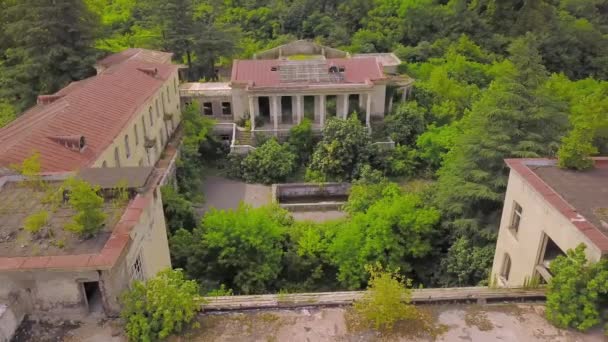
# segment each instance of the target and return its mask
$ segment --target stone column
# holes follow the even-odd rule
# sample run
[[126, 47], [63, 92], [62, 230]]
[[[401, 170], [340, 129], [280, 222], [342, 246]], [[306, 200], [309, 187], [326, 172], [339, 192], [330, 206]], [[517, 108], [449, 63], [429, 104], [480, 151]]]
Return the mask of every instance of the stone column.
[[343, 110], [343, 119], [347, 119], [348, 115], [350, 114], [349, 111], [349, 94], [344, 94], [343, 97], [343, 106], [342, 104]]
[[391, 93], [389, 98], [388, 108], [388, 112], [390, 113], [392, 112], [393, 104], [394, 93]]
[[319, 111], [320, 125], [322, 129], [324, 127], [326, 110], [326, 106], [325, 102], [326, 96], [324, 95], [319, 95]]
[[359, 108], [363, 108], [364, 106], [364, 99], [365, 101], [364, 97], [365, 95], [366, 94], [363, 93], [359, 94]]
[[270, 97], [271, 101], [271, 115], [273, 119], [273, 121], [274, 129], [277, 130], [278, 129], [279, 121], [279, 108], [280, 104], [278, 100], [279, 100], [280, 96], [272, 96]]
[[369, 127], [370, 127], [371, 115], [371, 95], [369, 94], [367, 94], [366, 99], [366, 126]]
[[297, 119], [296, 118], [296, 123], [299, 124], [303, 121], [304, 110], [303, 95], [296, 95], [295, 98], [295, 111]]
[[256, 103], [255, 103], [258, 99], [255, 97], [251, 95], [249, 97], [249, 107], [250, 117], [251, 129], [252, 131], [255, 130], [255, 126], [256, 108]]

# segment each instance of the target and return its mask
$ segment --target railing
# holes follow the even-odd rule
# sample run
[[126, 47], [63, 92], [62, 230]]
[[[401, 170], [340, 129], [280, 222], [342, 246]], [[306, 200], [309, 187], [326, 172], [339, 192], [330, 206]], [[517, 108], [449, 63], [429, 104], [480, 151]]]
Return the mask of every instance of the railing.
[[256, 148], [250, 145], [243, 145], [237, 144], [236, 139], [236, 133], [238, 128], [235, 123], [216, 123], [216, 127], [221, 126], [219, 127], [225, 126], [229, 128], [225, 129], [231, 131], [230, 148], [231, 153], [241, 154], [245, 154], [250, 152], [256, 149]]

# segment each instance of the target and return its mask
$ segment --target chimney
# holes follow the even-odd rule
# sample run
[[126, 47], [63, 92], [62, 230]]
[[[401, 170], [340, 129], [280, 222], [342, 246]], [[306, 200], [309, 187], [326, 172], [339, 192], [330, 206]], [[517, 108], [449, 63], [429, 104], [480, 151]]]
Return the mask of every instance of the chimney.
[[37, 98], [37, 104], [43, 105], [47, 105], [52, 103], [61, 98], [65, 96], [63, 95], [39, 95]]
[[81, 152], [86, 146], [86, 141], [84, 136], [80, 135], [69, 135], [67, 136], [57, 136], [47, 137], [51, 140], [69, 149], [77, 152]]
[[156, 68], [138, 68], [136, 69], [152, 77], [156, 77], [158, 73], [158, 69]]

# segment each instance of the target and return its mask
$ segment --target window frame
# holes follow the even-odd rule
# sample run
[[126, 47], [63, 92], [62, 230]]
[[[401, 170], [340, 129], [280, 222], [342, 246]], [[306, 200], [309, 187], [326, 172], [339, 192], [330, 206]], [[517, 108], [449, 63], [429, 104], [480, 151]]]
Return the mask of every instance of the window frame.
[[[203, 102], [203, 115], [208, 116], [213, 116], [213, 103], [211, 102]], [[209, 110], [209, 114], [207, 114], [207, 109], [210, 109]], [[207, 107], [208, 104], [208, 108]]]
[[[227, 116], [233, 115], [232, 114], [232, 105], [230, 101], [222, 101], [221, 104], [222, 115]], [[225, 109], [227, 108], [228, 109], [228, 113], [226, 113]], [[227, 105], [226, 107], [224, 106]]]
[[127, 133], [124, 137], [125, 149], [126, 160], [127, 158], [128, 160], [131, 156], [131, 152], [130, 148], [129, 137]]
[[509, 229], [516, 237], [518, 233], [520, 228], [523, 217], [523, 208], [517, 201], [513, 201], [510, 219], [509, 224]]

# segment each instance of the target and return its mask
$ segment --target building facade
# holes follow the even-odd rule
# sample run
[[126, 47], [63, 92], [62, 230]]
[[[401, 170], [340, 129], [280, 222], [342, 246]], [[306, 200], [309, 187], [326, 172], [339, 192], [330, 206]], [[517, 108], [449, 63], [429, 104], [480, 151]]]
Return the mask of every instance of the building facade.
[[589, 171], [581, 172], [559, 169], [555, 160], [543, 159], [512, 159], [505, 161], [510, 169], [509, 177], [492, 270], [492, 279], [500, 286], [514, 287], [522, 286], [536, 278], [541, 282], [548, 282], [551, 277], [550, 264], [558, 255], [564, 255], [567, 250], [576, 248], [580, 244], [587, 246], [586, 255], [589, 261], [597, 261], [608, 254], [608, 159], [595, 159], [595, 168]]
[[181, 122], [181, 110], [179, 96], [178, 66], [170, 63], [171, 54], [140, 49], [129, 49], [99, 61], [96, 66], [99, 73], [95, 76], [72, 83], [55, 94], [39, 96], [36, 105], [28, 110], [7, 126], [0, 128], [0, 168], [9, 168], [11, 164], [17, 164], [36, 152], [40, 152], [42, 172], [65, 172], [87, 167], [111, 167], [152, 166], [159, 160], [162, 150]]
[[327, 117], [335, 117], [344, 118], [351, 113], [358, 112], [364, 118], [365, 124], [369, 127], [374, 120], [380, 120], [392, 109], [394, 98], [405, 100], [413, 80], [406, 77], [397, 75], [397, 66], [402, 63], [393, 53], [360, 54], [354, 55], [307, 41], [299, 40], [258, 54], [252, 60], [234, 60], [230, 82], [190, 83], [183, 84], [180, 89], [183, 106], [197, 100], [202, 115], [210, 117], [222, 123], [236, 122], [242, 125], [245, 120], [253, 118], [250, 122], [252, 132], [273, 132], [286, 131], [306, 118], [312, 122], [314, 129], [321, 130]]
[[[116, 180], [127, 179], [127, 189], [132, 195], [129, 201], [119, 207], [104, 195], [105, 200], [104, 211], [108, 217], [108, 222], [114, 222], [93, 237], [83, 241], [69, 235], [62, 226], [71, 211], [64, 204], [54, 211], [49, 210], [49, 219], [43, 230], [54, 231], [53, 235], [30, 234], [19, 229], [28, 215], [35, 210], [46, 208], [48, 204], [43, 201], [37, 201], [36, 191], [19, 184], [25, 180], [20, 176], [0, 176], [0, 198], [4, 200], [2, 208], [15, 204], [15, 199], [26, 190], [31, 193], [27, 200], [29, 211], [4, 210], [0, 216], [2, 233], [7, 233], [0, 250], [0, 302], [13, 302], [18, 299], [19, 305], [27, 314], [37, 317], [49, 317], [54, 316], [78, 318], [91, 312], [97, 312], [112, 316], [118, 315], [120, 310], [120, 297], [133, 280], [145, 280], [165, 268], [171, 267], [160, 189], [157, 185], [162, 174], [151, 167], [136, 168], [84, 169], [76, 176], [90, 183], [100, 185], [104, 194], [111, 194]], [[58, 183], [74, 175], [70, 173], [56, 173], [41, 179], [49, 184]], [[62, 241], [61, 247], [52, 241]]]

